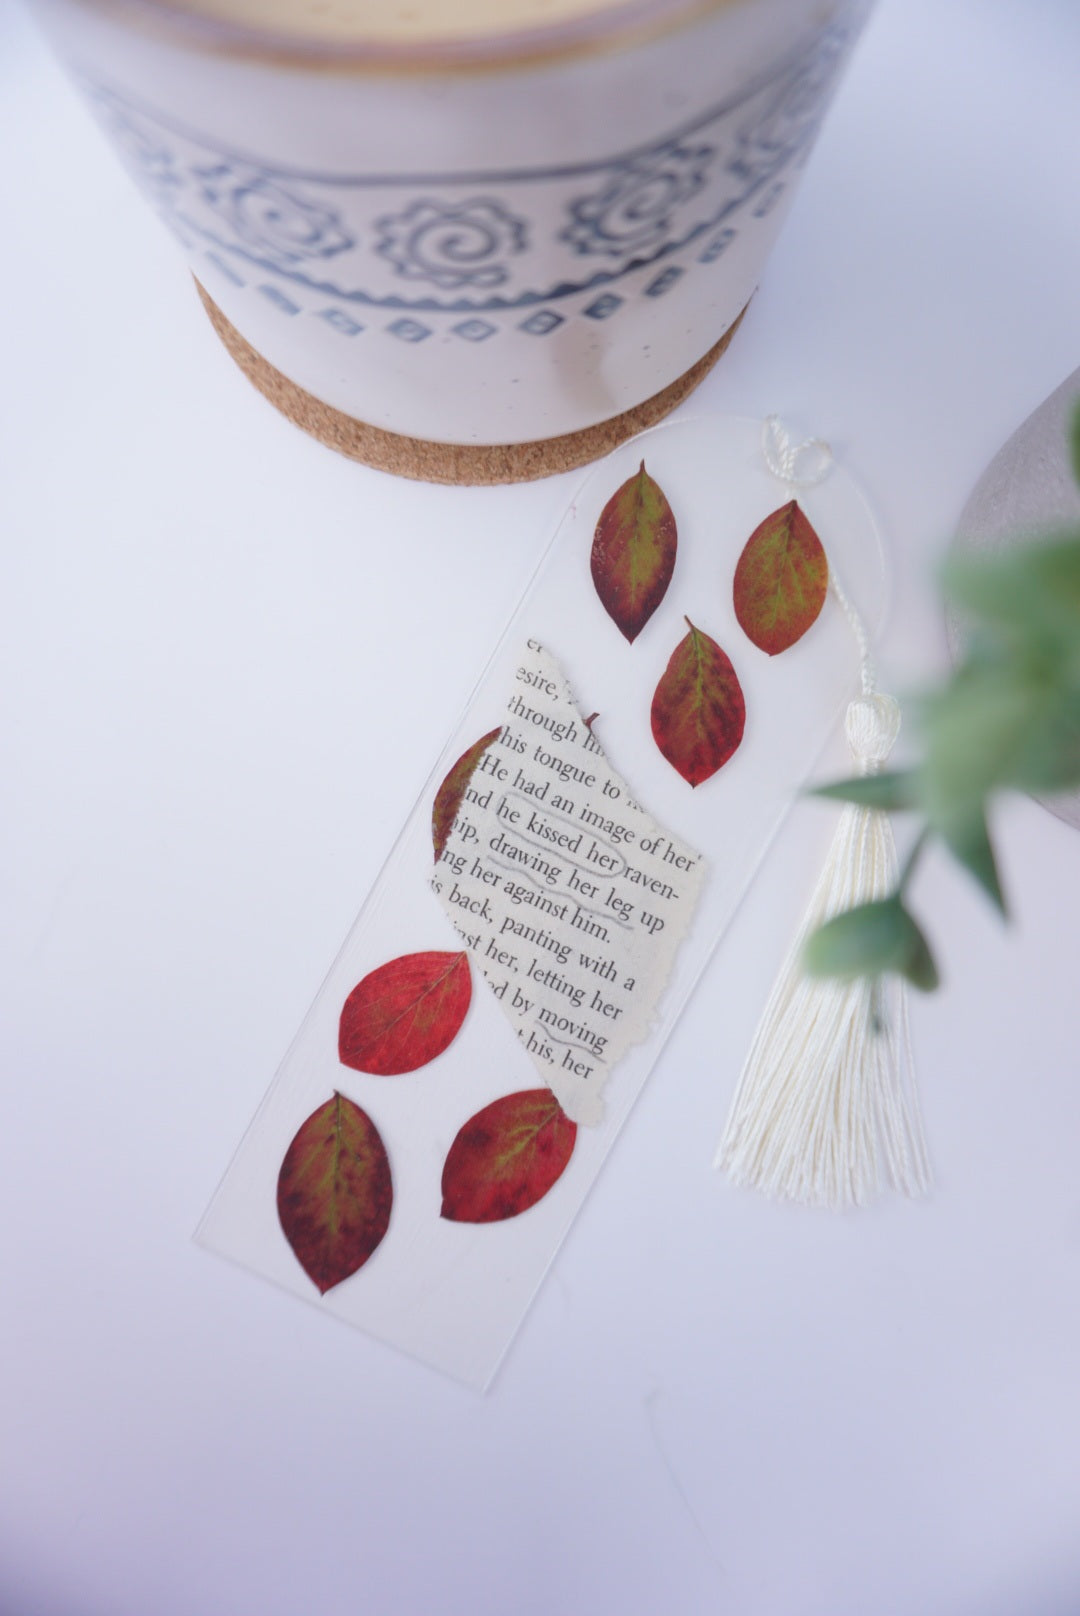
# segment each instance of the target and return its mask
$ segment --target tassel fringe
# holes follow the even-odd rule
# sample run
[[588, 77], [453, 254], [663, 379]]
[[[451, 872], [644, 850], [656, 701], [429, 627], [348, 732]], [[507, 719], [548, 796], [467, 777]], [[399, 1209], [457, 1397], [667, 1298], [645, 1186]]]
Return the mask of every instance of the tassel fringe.
[[[821, 922], [859, 903], [884, 897], [895, 887], [897, 864], [892, 827], [886, 814], [849, 804], [843, 809], [825, 865], [794, 944], [780, 972], [751, 1047], [715, 1161], [736, 1180], [773, 1196], [836, 1209], [866, 1204], [888, 1183], [911, 1196], [925, 1194], [932, 1180], [915, 1089], [904, 982], [816, 980], [805, 975], [800, 961], [807, 937]], [[848, 740], [862, 772], [874, 772], [890, 753], [899, 730], [900, 711], [892, 697], [869, 692], [851, 703], [847, 715]]]

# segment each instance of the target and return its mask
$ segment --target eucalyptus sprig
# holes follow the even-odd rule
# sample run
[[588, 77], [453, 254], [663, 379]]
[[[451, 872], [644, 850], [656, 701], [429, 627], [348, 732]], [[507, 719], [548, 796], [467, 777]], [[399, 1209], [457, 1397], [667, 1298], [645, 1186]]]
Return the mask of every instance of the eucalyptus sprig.
[[[988, 827], [988, 808], [994, 796], [1009, 789], [1044, 794], [1080, 785], [1080, 527], [986, 557], [950, 560], [942, 575], [943, 596], [964, 614], [966, 636], [965, 656], [947, 680], [917, 700], [915, 710], [921, 742], [921, 760], [907, 769], [849, 779], [818, 789], [818, 795], [889, 812], [913, 812], [922, 823], [893, 894], [834, 916], [809, 937], [803, 962], [810, 975], [847, 978], [897, 973], [922, 990], [933, 990], [940, 977], [926, 937], [906, 905], [906, 887], [924, 846], [934, 838], [974, 877], [1004, 917], [1006, 908]], [[1080, 408], [1073, 417], [1070, 441], [1073, 473], [1080, 484]]]

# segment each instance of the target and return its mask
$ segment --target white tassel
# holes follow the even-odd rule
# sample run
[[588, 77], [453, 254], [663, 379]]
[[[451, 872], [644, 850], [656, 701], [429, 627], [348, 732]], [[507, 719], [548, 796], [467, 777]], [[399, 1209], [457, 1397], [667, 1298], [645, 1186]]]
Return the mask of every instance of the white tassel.
[[[833, 1208], [865, 1204], [879, 1192], [885, 1180], [911, 1196], [926, 1193], [931, 1177], [914, 1082], [904, 982], [899, 979], [845, 982], [807, 977], [801, 957], [809, 934], [836, 913], [890, 894], [897, 880], [897, 860], [891, 824], [885, 813], [846, 803], [819, 880], [793, 946], [780, 971], [745, 1064], [714, 1165], [725, 1168], [736, 1182], [751, 1185], [770, 1195]], [[852, 628], [861, 655], [862, 695], [850, 703], [846, 717], [847, 739], [861, 774], [876, 773], [890, 755], [900, 729], [900, 707], [891, 697], [877, 693], [864, 627], [830, 567], [830, 586]], [[810, 486], [826, 474], [831, 456], [826, 445], [817, 440], [793, 448], [776, 417], [770, 417], [763, 432], [763, 454], [772, 473], [791, 486]], [[808, 475], [796, 475], [809, 459]]]
[[[747, 1058], [715, 1165], [724, 1167], [736, 1182], [752, 1185], [770, 1195], [833, 1208], [865, 1204], [881, 1190], [883, 1178], [909, 1195], [925, 1194], [931, 1180], [915, 1089], [904, 984], [860, 979], [849, 982], [813, 979], [804, 973], [800, 959], [807, 937], [824, 920], [859, 903], [886, 896], [893, 889], [898, 871], [890, 819], [882, 812], [846, 804], [824, 867], [794, 944], [780, 972]], [[847, 735], [861, 772], [873, 772], [887, 759], [899, 729], [900, 711], [892, 697], [872, 693], [849, 704]]]

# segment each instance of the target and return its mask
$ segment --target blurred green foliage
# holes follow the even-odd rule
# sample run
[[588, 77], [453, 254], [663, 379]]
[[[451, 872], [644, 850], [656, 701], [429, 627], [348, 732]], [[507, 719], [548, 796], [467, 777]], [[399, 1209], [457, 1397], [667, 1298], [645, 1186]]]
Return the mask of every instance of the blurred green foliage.
[[[905, 901], [905, 888], [925, 841], [936, 837], [976, 880], [1003, 915], [1006, 910], [987, 824], [988, 806], [996, 793], [1012, 789], [1042, 794], [1080, 786], [1080, 528], [1013, 547], [993, 556], [949, 561], [942, 574], [943, 597], [962, 614], [967, 639], [963, 660], [941, 686], [927, 692], [914, 704], [922, 758], [908, 769], [847, 780], [822, 788], [818, 794], [888, 811], [914, 811], [923, 825], [894, 893], [884, 900], [859, 906], [826, 922], [808, 941], [803, 961], [810, 975], [850, 978], [896, 972], [924, 991], [938, 986], [939, 975], [928, 945]], [[1074, 475], [1080, 484], [1080, 407], [1073, 417], [1070, 445]]]

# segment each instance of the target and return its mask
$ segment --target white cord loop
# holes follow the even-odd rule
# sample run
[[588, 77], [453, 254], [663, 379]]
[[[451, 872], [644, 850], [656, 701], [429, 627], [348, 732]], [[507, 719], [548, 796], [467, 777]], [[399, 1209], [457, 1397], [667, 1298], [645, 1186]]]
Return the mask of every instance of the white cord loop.
[[822, 439], [808, 439], [799, 444], [793, 444], [787, 431], [777, 415], [770, 415], [762, 425], [762, 451], [767, 467], [774, 477], [794, 488], [811, 488], [823, 481], [834, 463], [830, 445]]

